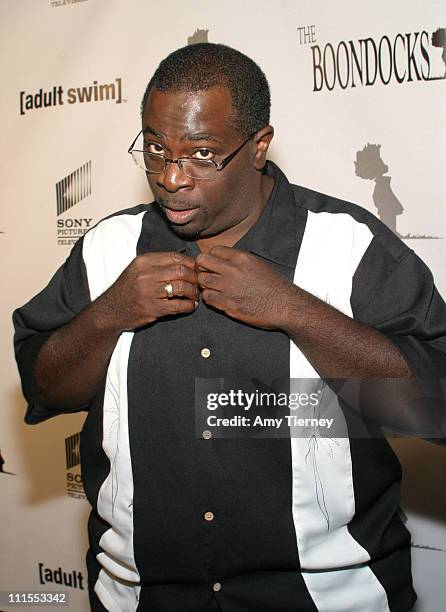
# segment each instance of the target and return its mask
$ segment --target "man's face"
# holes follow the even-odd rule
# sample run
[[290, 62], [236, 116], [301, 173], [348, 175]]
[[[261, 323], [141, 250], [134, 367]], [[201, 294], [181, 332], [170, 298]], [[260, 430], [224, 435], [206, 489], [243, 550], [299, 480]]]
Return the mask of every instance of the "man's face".
[[[230, 125], [234, 112], [229, 91], [226, 87], [215, 87], [197, 92], [151, 90], [143, 114], [144, 148], [172, 159], [191, 157], [199, 159], [213, 159], [217, 164], [235, 150], [246, 139]], [[217, 172], [215, 180], [209, 181], [189, 178], [179, 168], [177, 164], [169, 164], [166, 170], [158, 175], [147, 174], [149, 184], [156, 200], [166, 216], [173, 230], [179, 235], [186, 238], [203, 238], [220, 233], [229, 228], [234, 227], [248, 216], [251, 211], [249, 196], [258, 176], [253, 164], [254, 154], [254, 143], [250, 140], [222, 171]]]

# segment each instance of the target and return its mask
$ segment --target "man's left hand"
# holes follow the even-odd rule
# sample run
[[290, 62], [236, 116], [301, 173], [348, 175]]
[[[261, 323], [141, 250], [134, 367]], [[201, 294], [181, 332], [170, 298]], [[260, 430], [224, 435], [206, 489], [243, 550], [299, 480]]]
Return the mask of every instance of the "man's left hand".
[[209, 305], [242, 322], [265, 329], [279, 329], [286, 314], [287, 304], [293, 291], [293, 285], [282, 275], [270, 265], [251, 253], [224, 246], [214, 246], [209, 253], [201, 253], [196, 260], [198, 272], [198, 284], [202, 291], [202, 299]]

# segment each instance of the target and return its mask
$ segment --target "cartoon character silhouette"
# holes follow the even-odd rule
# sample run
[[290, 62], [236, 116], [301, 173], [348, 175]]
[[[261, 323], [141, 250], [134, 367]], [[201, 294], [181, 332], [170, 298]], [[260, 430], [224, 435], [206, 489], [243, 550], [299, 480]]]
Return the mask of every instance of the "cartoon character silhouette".
[[14, 473], [7, 471], [4, 468], [5, 461], [0, 450], [0, 474], [15, 475]]
[[391, 176], [384, 176], [388, 171], [388, 167], [381, 158], [380, 153], [381, 145], [371, 144], [367, 144], [362, 150], [357, 152], [355, 164], [355, 173], [358, 177], [375, 181], [375, 186], [372, 197], [380, 218], [393, 232], [397, 234], [396, 225], [396, 217], [402, 213], [404, 209], [392, 190], [390, 184], [391, 180]]
[[208, 42], [208, 34], [209, 30], [197, 29], [196, 29], [193, 35], [189, 37], [188, 38], [188, 45], [192, 45], [194, 44]]
[[446, 78], [446, 28], [440, 28], [433, 32], [431, 40], [433, 46], [443, 48], [442, 55], [442, 59], [445, 65], [445, 73], [443, 78]]

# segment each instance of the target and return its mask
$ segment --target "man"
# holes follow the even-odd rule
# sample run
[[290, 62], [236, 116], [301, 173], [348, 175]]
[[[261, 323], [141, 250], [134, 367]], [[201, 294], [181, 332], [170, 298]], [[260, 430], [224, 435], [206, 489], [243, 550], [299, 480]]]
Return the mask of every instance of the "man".
[[81, 438], [83, 481], [93, 509], [89, 524], [90, 549], [87, 558], [92, 609], [117, 611], [222, 612], [406, 611], [415, 601], [410, 574], [410, 536], [398, 517], [400, 466], [385, 439], [217, 439], [209, 428], [194, 436], [194, 392], [196, 379], [231, 377], [260, 381], [267, 386], [280, 379], [437, 377], [445, 371], [446, 308], [425, 265], [379, 221], [359, 207], [289, 184], [280, 169], [265, 159], [274, 130], [269, 124], [270, 92], [263, 73], [253, 61], [227, 46], [204, 43], [177, 50], [162, 62], [146, 88], [142, 106], [142, 131], [129, 149], [146, 174], [156, 202], [121, 211], [100, 222], [80, 240], [46, 289], [15, 313], [17, 359], [28, 404], [26, 422], [36, 423], [61, 412], [89, 410]]

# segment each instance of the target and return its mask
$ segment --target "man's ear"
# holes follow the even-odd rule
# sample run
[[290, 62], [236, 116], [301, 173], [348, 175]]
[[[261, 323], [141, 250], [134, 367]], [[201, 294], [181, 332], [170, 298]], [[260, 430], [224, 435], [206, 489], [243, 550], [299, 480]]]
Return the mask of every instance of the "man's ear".
[[265, 165], [266, 161], [266, 157], [269, 145], [274, 135], [274, 128], [270, 125], [263, 128], [256, 133], [253, 138], [255, 147], [254, 166], [257, 170], [261, 170]]

